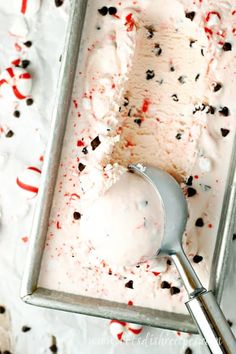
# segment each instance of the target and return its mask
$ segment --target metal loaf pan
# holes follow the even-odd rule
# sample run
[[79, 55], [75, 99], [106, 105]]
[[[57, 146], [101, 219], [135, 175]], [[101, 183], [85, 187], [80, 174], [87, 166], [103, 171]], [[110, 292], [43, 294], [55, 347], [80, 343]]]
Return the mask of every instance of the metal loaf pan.
[[[42, 181], [39, 193], [34, 217], [29, 250], [22, 282], [21, 297], [26, 303], [38, 306], [95, 316], [107, 318], [113, 318], [129, 322], [134, 322], [151, 326], [193, 333], [198, 333], [195, 325], [189, 315], [184, 315], [146, 308], [133, 306], [131, 307], [124, 304], [98, 299], [45, 289], [37, 286], [40, 271], [40, 267], [43, 254], [54, 190], [67, 120], [78, 59], [81, 39], [87, 4], [87, 0], [71, 0], [71, 11], [67, 31], [64, 50], [52, 120], [52, 125], [42, 175]], [[214, 291], [218, 301], [221, 301], [224, 279], [226, 275], [227, 267], [236, 211], [235, 191], [236, 175], [236, 154], [232, 158], [224, 199], [221, 218], [210, 276], [210, 288]]]

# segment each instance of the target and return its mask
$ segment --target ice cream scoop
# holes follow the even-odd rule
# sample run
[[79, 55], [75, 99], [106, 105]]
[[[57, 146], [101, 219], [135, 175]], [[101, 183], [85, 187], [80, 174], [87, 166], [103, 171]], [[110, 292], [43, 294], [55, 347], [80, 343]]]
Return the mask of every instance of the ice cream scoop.
[[157, 194], [158, 198], [161, 197], [163, 203], [165, 218], [164, 233], [160, 248], [155, 255], [169, 256], [172, 258], [188, 293], [189, 299], [186, 305], [200, 332], [204, 338], [210, 351], [215, 354], [226, 353], [236, 353], [236, 340], [222, 311], [217, 303], [212, 291], [208, 291], [204, 288], [186, 256], [182, 247], [182, 238], [185, 228], [188, 216], [188, 209], [186, 200], [180, 187], [174, 178], [164, 171], [155, 167], [145, 166], [138, 164], [131, 164], [128, 168], [150, 182]]

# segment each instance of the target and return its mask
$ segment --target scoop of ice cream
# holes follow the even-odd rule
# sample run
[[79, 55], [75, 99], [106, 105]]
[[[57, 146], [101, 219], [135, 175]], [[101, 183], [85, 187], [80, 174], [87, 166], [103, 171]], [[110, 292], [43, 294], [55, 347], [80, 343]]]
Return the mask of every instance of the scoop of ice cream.
[[81, 220], [81, 236], [89, 241], [94, 249], [98, 257], [110, 265], [133, 265], [138, 263], [148, 257], [153, 257], [159, 248], [162, 239], [164, 228], [164, 212], [161, 200], [154, 191], [153, 187], [140, 177], [131, 173], [125, 173], [116, 184], [115, 184], [89, 208], [86, 214], [84, 214]]

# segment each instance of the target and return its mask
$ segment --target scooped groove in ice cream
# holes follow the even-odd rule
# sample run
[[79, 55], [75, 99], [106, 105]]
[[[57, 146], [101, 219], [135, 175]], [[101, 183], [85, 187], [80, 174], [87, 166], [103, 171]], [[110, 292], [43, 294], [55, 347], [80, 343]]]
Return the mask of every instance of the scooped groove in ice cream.
[[[196, 115], [192, 113], [195, 105], [203, 102], [208, 106], [204, 96], [206, 89], [206, 84], [204, 78], [206, 74], [208, 62], [201, 52], [201, 48], [205, 48], [207, 44], [207, 39], [203, 29], [199, 30], [195, 24], [184, 16], [184, 8], [177, 2], [173, 0], [171, 5], [175, 6], [175, 16], [181, 16], [183, 21], [178, 21], [178, 31], [174, 28], [172, 18], [169, 14], [168, 2], [159, 1], [157, 6], [148, 6], [145, 13], [137, 17], [137, 30], [132, 65], [129, 71], [127, 80], [123, 89], [125, 98], [121, 105], [117, 133], [120, 137], [113, 150], [111, 161], [126, 166], [130, 163], [144, 163], [153, 164], [165, 170], [181, 181], [191, 173], [197, 157], [197, 147], [203, 127], [206, 121], [206, 116], [205, 112]], [[176, 76], [176, 71], [180, 70], [182, 58], [185, 58], [184, 71], [182, 68], [182, 75]], [[186, 42], [186, 37], [197, 39], [190, 51], [190, 40]], [[196, 81], [195, 79], [200, 71], [202, 76]]]
[[135, 174], [127, 172], [123, 175], [118, 182], [111, 187], [105, 194], [96, 200], [83, 216], [81, 220], [81, 235], [85, 240], [89, 240], [97, 256], [107, 264], [111, 265], [126, 266], [131, 266], [150, 258], [154, 257], [160, 246], [164, 230], [164, 212], [161, 199], [150, 184]]

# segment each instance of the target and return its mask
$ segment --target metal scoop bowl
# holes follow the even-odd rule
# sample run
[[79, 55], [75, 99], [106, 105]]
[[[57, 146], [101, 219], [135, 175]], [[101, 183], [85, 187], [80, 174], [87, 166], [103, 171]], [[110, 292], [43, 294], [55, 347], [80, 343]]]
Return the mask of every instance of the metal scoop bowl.
[[139, 164], [131, 164], [128, 169], [138, 174], [152, 184], [157, 195], [162, 201], [164, 209], [165, 221], [164, 233], [160, 249], [156, 251], [156, 256], [170, 256], [172, 259], [178, 271], [189, 296], [189, 300], [186, 304], [188, 310], [195, 322], [199, 331], [204, 338], [211, 353], [217, 354], [226, 353], [236, 353], [236, 340], [225, 317], [218, 304], [212, 292], [205, 289], [194, 270], [185, 253], [182, 246], [182, 239], [185, 229], [188, 216], [188, 210], [187, 203], [181, 188], [174, 178], [166, 172], [158, 168]]

